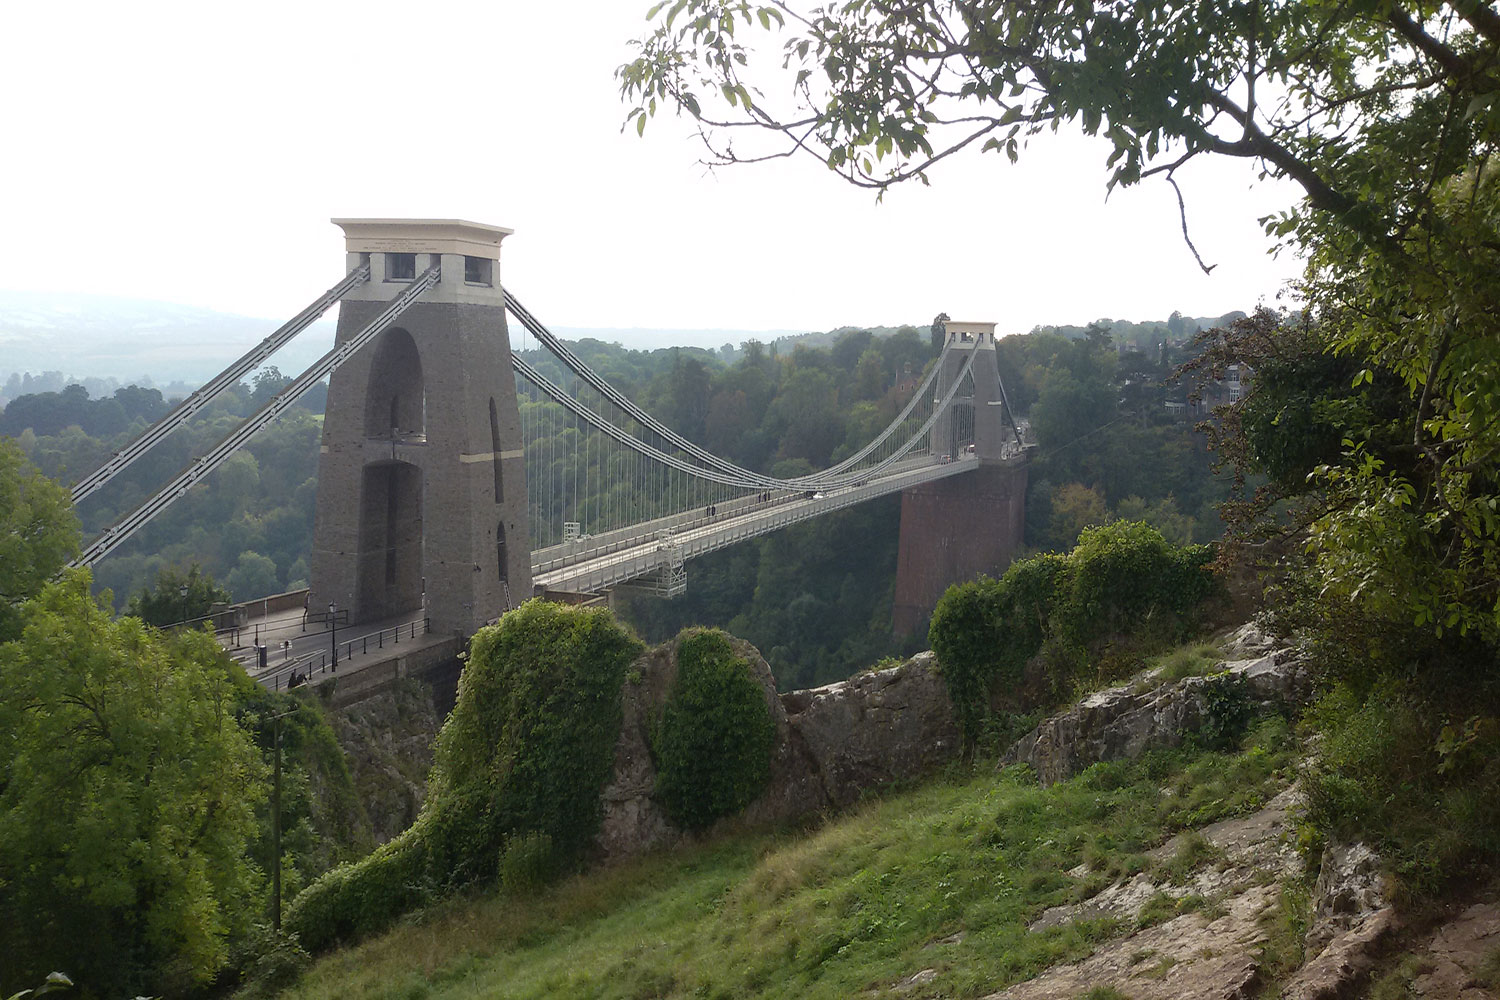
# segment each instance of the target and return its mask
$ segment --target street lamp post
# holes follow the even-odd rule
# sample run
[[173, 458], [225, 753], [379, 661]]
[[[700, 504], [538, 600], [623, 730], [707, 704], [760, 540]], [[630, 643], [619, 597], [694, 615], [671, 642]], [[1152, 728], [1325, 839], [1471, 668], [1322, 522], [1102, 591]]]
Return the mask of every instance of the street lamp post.
[[329, 606], [329, 620], [331, 632], [331, 665], [332, 672], [336, 672], [336, 668], [338, 660], [337, 649], [337, 632], [336, 603], [331, 602]]
[[188, 610], [188, 595], [189, 589], [186, 584], [182, 584], [179, 589], [180, 603], [180, 621], [186, 622], [189, 617]]
[[273, 893], [272, 897], [273, 929], [280, 931], [281, 924], [281, 720], [295, 713], [296, 709], [273, 716], [270, 720], [274, 723], [273, 735], [274, 755], [272, 819], [273, 857]]

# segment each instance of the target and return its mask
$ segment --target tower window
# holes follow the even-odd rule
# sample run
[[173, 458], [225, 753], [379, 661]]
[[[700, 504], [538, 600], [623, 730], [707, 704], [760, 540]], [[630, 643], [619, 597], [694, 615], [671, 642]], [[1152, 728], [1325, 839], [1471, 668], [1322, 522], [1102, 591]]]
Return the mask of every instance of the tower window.
[[465, 283], [474, 284], [492, 286], [492, 268], [493, 262], [487, 258], [466, 255], [464, 259], [465, 267]]
[[411, 280], [415, 278], [416, 255], [412, 253], [387, 253], [385, 257], [386, 261], [386, 273], [385, 277], [387, 281]]

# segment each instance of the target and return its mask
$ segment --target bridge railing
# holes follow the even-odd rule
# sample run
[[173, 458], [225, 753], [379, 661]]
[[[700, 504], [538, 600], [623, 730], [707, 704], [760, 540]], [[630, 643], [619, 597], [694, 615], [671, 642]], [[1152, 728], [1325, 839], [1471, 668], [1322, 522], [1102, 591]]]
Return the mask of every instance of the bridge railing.
[[[666, 530], [678, 531], [706, 525], [756, 510], [767, 509], [801, 499], [804, 494], [785, 491], [766, 491], [766, 494], [757, 494], [713, 504], [714, 513], [710, 515], [706, 505], [570, 542], [559, 543], [534, 551], [533, 575], [588, 559], [597, 558], [634, 547], [655, 539], [660, 532]], [[762, 495], [769, 495], [769, 499], [758, 499]]]
[[[714, 504], [714, 513], [709, 515], [707, 507], [698, 507], [576, 541], [556, 544], [534, 551], [533, 577], [649, 544], [655, 541], [661, 531], [683, 532], [713, 525], [748, 514], [769, 512], [778, 508], [802, 504], [810, 494], [844, 495], [863, 486], [842, 486], [819, 490], [815, 488], [795, 491], [775, 490]], [[902, 475], [915, 468], [925, 468], [937, 461], [933, 456], [918, 451], [878, 475], [883, 480]], [[820, 511], [848, 505], [841, 504], [836, 507], [819, 507]], [[805, 518], [800, 516], [787, 523]]]
[[328, 674], [336, 673], [338, 664], [374, 651], [399, 647], [404, 637], [408, 642], [431, 632], [430, 618], [423, 618], [339, 641], [336, 646], [303, 654], [283, 661], [252, 677], [259, 683], [272, 690], [296, 687]]

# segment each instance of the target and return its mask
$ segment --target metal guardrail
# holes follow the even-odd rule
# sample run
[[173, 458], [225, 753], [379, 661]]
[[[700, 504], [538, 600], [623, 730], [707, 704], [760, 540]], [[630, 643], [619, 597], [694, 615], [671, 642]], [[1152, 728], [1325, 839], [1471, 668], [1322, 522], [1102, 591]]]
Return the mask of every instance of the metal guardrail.
[[373, 649], [377, 651], [385, 649], [387, 645], [399, 646], [403, 636], [412, 641], [419, 634], [431, 634], [431, 620], [424, 618], [339, 641], [336, 647], [303, 654], [267, 668], [264, 672], [252, 675], [254, 680], [272, 690], [288, 689], [312, 682], [313, 678], [336, 673], [338, 664], [357, 656], [367, 655]]

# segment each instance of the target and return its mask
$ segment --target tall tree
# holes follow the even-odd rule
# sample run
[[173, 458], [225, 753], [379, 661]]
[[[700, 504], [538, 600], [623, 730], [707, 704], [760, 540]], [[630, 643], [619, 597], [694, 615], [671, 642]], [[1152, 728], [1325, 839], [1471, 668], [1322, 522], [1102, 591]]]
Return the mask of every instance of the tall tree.
[[132, 617], [115, 621], [90, 595], [86, 570], [47, 585], [22, 608], [24, 628], [0, 650], [0, 839], [0, 981], [27, 981], [54, 969], [65, 969], [92, 994], [180, 992], [206, 982], [224, 964], [230, 933], [245, 930], [255, 911], [257, 875], [245, 851], [256, 831], [254, 806], [265, 794], [264, 768], [248, 733], [237, 724], [224, 656], [206, 633], [156, 633]]
[[66, 489], [40, 474], [27, 460], [16, 443], [0, 437], [0, 643], [19, 635], [21, 603], [37, 594], [43, 585], [79, 551], [78, 524]]
[[214, 603], [229, 603], [230, 592], [221, 587], [194, 562], [185, 571], [175, 566], [164, 567], [157, 572], [154, 587], [144, 588], [131, 598], [126, 613], [158, 627], [184, 622], [201, 623]]

